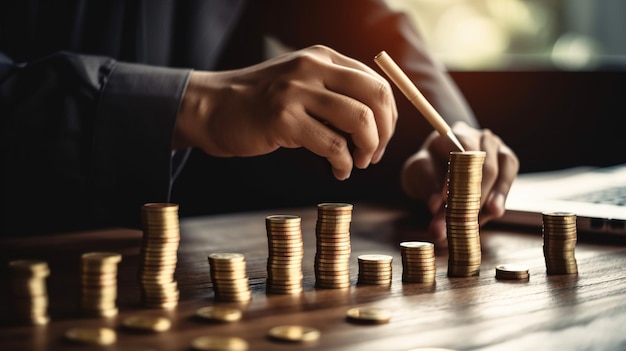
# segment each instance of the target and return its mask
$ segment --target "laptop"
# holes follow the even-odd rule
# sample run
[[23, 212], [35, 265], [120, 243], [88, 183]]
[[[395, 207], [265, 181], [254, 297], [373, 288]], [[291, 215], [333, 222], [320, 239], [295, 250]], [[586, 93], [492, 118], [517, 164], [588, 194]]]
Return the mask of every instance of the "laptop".
[[493, 222], [520, 225], [542, 227], [542, 212], [570, 212], [577, 215], [577, 231], [583, 233], [597, 233], [621, 235], [626, 235], [626, 163], [614, 166], [601, 168], [595, 167], [577, 167], [553, 171], [519, 174], [513, 183], [505, 204], [506, 214]]

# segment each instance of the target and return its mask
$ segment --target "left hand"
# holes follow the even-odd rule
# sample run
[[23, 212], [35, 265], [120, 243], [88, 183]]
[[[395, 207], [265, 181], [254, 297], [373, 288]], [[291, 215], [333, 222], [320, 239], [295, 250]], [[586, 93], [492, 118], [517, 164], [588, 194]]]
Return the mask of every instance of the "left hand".
[[[424, 203], [433, 215], [429, 228], [429, 232], [436, 243], [443, 243], [446, 239], [445, 210], [444, 205], [445, 196], [445, 185], [449, 152], [457, 149], [447, 137], [433, 131], [425, 141], [421, 149], [407, 160], [402, 171], [402, 185], [405, 192], [410, 198]], [[481, 150], [486, 152], [486, 157], [483, 169], [481, 196], [481, 210], [479, 216], [480, 226], [495, 218], [501, 217], [505, 211], [505, 201], [513, 181], [519, 170], [519, 160], [515, 154], [498, 136], [493, 134], [489, 129], [475, 129], [460, 121], [453, 126], [453, 131], [466, 150]]]

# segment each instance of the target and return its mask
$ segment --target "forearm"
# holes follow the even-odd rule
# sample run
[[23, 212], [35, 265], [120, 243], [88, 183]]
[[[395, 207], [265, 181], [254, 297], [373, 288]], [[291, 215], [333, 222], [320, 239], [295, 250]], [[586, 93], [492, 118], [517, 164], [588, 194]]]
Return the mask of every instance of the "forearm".
[[108, 58], [82, 56], [62, 53], [22, 66], [3, 67], [1, 94], [3, 159], [7, 160], [2, 187], [2, 207], [8, 227], [24, 219], [32, 207], [44, 200], [54, 205], [43, 213], [48, 223], [37, 228], [27, 228], [33, 232], [77, 229], [86, 226], [134, 225], [138, 224], [138, 206], [145, 201], [166, 201], [169, 194], [172, 138], [177, 110], [187, 79], [188, 71], [164, 69], [120, 63]]

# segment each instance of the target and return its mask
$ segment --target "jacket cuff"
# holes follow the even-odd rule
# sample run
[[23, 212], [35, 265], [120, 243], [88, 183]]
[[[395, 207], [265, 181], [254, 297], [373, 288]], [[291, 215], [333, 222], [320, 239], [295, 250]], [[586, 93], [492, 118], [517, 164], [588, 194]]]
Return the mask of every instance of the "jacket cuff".
[[190, 70], [156, 67], [144, 65], [118, 62], [106, 79], [97, 107], [94, 134], [94, 155], [90, 178], [95, 192], [96, 208], [102, 211], [97, 217], [107, 223], [121, 217], [125, 226], [138, 226], [140, 222], [140, 209], [142, 204], [148, 202], [166, 202], [169, 198], [171, 170], [172, 140], [178, 111], [188, 80]]

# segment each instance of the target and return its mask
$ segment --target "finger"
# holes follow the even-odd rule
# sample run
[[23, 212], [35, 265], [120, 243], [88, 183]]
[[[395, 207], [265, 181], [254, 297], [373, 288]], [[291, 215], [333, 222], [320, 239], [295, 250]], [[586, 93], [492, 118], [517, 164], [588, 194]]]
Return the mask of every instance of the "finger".
[[481, 215], [481, 223], [483, 224], [495, 218], [500, 217], [505, 214], [505, 202], [513, 182], [519, 170], [519, 160], [513, 151], [507, 146], [502, 144], [499, 149], [498, 157], [499, 169], [499, 173], [496, 181], [487, 197], [483, 212]]
[[279, 128], [278, 145], [285, 147], [304, 147], [316, 154], [327, 159], [331, 165], [334, 176], [340, 180], [345, 180], [350, 176], [353, 165], [353, 161], [348, 148], [346, 139], [336, 132], [323, 125], [323, 123], [310, 116], [301, 108], [293, 108], [289, 111], [290, 117], [281, 119], [286, 122]]
[[493, 134], [490, 130], [486, 129], [482, 131], [480, 142], [480, 150], [485, 151], [486, 155], [482, 170], [481, 195], [481, 206], [485, 203], [487, 197], [490, 193], [493, 186], [496, 181], [499, 171], [498, 154], [501, 143]]
[[381, 158], [394, 132], [398, 116], [397, 108], [389, 82], [368, 66], [360, 62], [332, 51], [330, 56], [333, 64], [328, 70], [323, 70], [324, 74], [323, 78], [325, 87], [340, 94], [352, 97], [369, 107], [373, 113], [378, 134], [379, 143], [374, 153], [369, 157], [368, 162], [377, 163]]
[[377, 149], [379, 145], [379, 136], [372, 110], [360, 102], [347, 96], [336, 93], [325, 89], [311, 87], [302, 89], [306, 91], [302, 96], [301, 100], [307, 113], [329, 123], [334, 127], [349, 134], [355, 147], [353, 155], [354, 161], [354, 165], [359, 168], [366, 168], [370, 163], [374, 153]]

